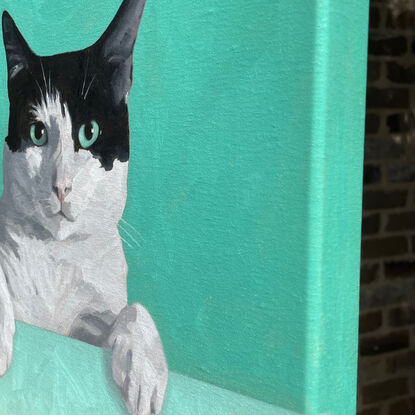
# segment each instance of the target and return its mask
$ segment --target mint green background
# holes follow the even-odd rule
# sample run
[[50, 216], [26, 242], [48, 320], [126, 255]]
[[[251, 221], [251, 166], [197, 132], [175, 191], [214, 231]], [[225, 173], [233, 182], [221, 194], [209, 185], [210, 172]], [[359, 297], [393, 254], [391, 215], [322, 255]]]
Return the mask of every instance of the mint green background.
[[[20, 323], [15, 338], [14, 360], [13, 364], [0, 383], [0, 415], [128, 415], [120, 394], [111, 378], [111, 355], [109, 351], [101, 349]], [[162, 415], [200, 414], [208, 415], [294, 415], [298, 414], [190, 378], [171, 372]]]
[[[344, 2], [289, 0], [228, 1], [148, 0], [135, 53], [134, 85], [130, 100], [132, 135], [132, 150], [128, 203], [124, 218], [137, 230], [122, 226], [129, 267], [129, 301], [146, 304], [158, 324], [171, 370], [298, 412], [352, 414], [355, 406], [358, 278], [365, 72], [368, 2], [355, 0]], [[95, 41], [115, 14], [119, 0], [67, 0], [58, 2], [42, 0], [2, 0], [1, 6], [9, 10], [36, 53], [49, 54], [83, 48]], [[0, 131], [6, 136], [7, 111], [5, 60], [3, 50], [0, 55]]]

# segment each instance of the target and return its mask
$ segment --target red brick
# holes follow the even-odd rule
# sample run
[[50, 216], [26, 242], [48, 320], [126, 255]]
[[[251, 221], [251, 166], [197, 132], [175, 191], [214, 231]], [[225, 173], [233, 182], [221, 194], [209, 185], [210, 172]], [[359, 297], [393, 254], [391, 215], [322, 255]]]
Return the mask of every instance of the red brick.
[[363, 334], [364, 333], [372, 332], [378, 329], [382, 326], [382, 313], [379, 311], [375, 311], [377, 312], [372, 312], [365, 314], [360, 315], [359, 322], [359, 333]]
[[361, 356], [373, 356], [386, 353], [393, 352], [398, 350], [405, 349], [409, 347], [409, 334], [407, 330], [402, 332], [392, 333], [382, 336], [360, 339], [360, 346], [359, 348]]
[[386, 371], [391, 374], [395, 374], [399, 372], [413, 370], [415, 367], [415, 351], [407, 351], [407, 352], [388, 357], [386, 360]]
[[365, 259], [369, 259], [395, 256], [405, 254], [408, 252], [408, 242], [406, 238], [401, 236], [394, 237], [379, 238], [367, 240], [362, 240], [362, 257]]
[[415, 325], [415, 306], [406, 304], [394, 309], [389, 311], [389, 324], [393, 327], [398, 327], [411, 325]]
[[398, 142], [389, 137], [385, 139], [366, 139], [365, 142], [365, 154], [364, 152], [365, 161], [382, 160], [395, 160], [399, 158], [406, 153], [406, 147], [405, 142]]
[[375, 61], [370, 61], [372, 60], [368, 61], [367, 76], [367, 82], [373, 82], [377, 81], [380, 77], [381, 66], [381, 62]]
[[411, 295], [407, 287], [402, 284], [395, 284], [386, 284], [375, 286], [370, 285], [362, 286], [360, 293], [360, 306], [361, 310], [366, 310], [372, 308], [377, 308], [392, 305], [396, 305], [409, 299], [407, 298]]
[[383, 89], [371, 87], [367, 89], [367, 108], [409, 108], [409, 89], [405, 88], [383, 88]]
[[381, 179], [381, 170], [379, 165], [369, 164], [365, 164], [364, 167], [363, 181], [364, 185], [373, 184], [379, 183]]
[[379, 55], [390, 56], [400, 56], [405, 54], [408, 50], [407, 39], [403, 36], [391, 36], [388, 34], [386, 35], [374, 35], [370, 36], [369, 41], [369, 46], [368, 50], [370, 55], [374, 55], [379, 56]]
[[413, 415], [414, 413], [414, 409], [415, 409], [413, 405], [415, 403], [411, 400], [407, 399], [391, 403], [388, 410], [388, 415]]
[[360, 274], [360, 279], [361, 285], [366, 285], [378, 280], [380, 267], [378, 263], [373, 263], [375, 264], [362, 264]]
[[380, 23], [380, 12], [379, 8], [375, 7], [370, 7], [369, 26], [372, 28], [378, 28]]
[[406, 278], [415, 277], [415, 261], [386, 261], [384, 264], [384, 269], [385, 277], [389, 279], [398, 278]]
[[[415, 26], [415, 12], [408, 9], [396, 14], [395, 10], [389, 10], [386, 19], [386, 28], [405, 30], [403, 29], [413, 29]], [[376, 24], [376, 14], [373, 19]]]
[[370, 404], [385, 401], [392, 398], [401, 396], [406, 395], [409, 391], [408, 386], [408, 382], [407, 378], [398, 378], [396, 379], [392, 379], [367, 385], [362, 387], [363, 403], [366, 404]]
[[381, 407], [373, 407], [371, 408], [362, 410], [362, 411], [357, 412], [357, 415], [380, 415], [381, 411]]
[[402, 113], [392, 114], [387, 117], [386, 123], [388, 127], [390, 133], [402, 133], [410, 131], [411, 128], [409, 118], [410, 120], [410, 116], [411, 115], [406, 112]]
[[405, 84], [403, 83], [413, 84], [415, 81], [415, 65], [404, 66], [395, 62], [387, 62], [387, 76], [389, 80], [395, 83], [400, 83]]
[[378, 232], [379, 232], [380, 226], [380, 215], [378, 214], [374, 214], [367, 216], [363, 217], [362, 224], [362, 233], [365, 235], [374, 234]]
[[415, 210], [410, 212], [406, 212], [393, 214], [388, 215], [388, 220], [386, 228], [387, 231], [400, 231], [411, 230], [415, 229]]
[[401, 164], [390, 164], [388, 167], [388, 180], [393, 183], [404, 183], [415, 182], [415, 165], [412, 163], [403, 163]]
[[380, 190], [378, 191], [365, 191], [363, 195], [363, 210], [378, 209], [386, 209], [391, 208], [402, 207], [406, 205], [407, 195], [407, 190], [402, 190], [386, 191]]
[[359, 356], [358, 363], [358, 378], [361, 385], [370, 383], [378, 381], [382, 377], [384, 377], [386, 372], [384, 363], [384, 356], [380, 355], [375, 357], [363, 357]]

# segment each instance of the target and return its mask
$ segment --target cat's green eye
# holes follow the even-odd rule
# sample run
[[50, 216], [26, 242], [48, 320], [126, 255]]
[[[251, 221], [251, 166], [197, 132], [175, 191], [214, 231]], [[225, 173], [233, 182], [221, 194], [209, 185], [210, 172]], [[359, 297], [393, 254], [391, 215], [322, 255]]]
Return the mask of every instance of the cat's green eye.
[[39, 122], [32, 124], [30, 127], [30, 137], [33, 143], [37, 146], [42, 146], [46, 144], [47, 142], [48, 137], [46, 128], [44, 124], [40, 122]]
[[100, 134], [100, 130], [99, 126], [97, 122], [94, 120], [82, 125], [79, 131], [79, 142], [82, 148], [87, 149], [93, 145], [96, 141], [98, 138]]

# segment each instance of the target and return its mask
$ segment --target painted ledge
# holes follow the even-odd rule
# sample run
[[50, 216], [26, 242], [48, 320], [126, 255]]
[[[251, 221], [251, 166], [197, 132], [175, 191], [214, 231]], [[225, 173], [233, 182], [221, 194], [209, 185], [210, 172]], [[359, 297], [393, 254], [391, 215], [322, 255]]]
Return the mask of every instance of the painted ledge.
[[[119, 393], [112, 380], [110, 364], [110, 352], [21, 323], [18, 323], [15, 341], [13, 362], [8, 372], [0, 381], [0, 415], [65, 415], [69, 414], [84, 415], [127, 415], [126, 409]], [[175, 373], [171, 373], [163, 415], [294, 415], [294, 413]]]

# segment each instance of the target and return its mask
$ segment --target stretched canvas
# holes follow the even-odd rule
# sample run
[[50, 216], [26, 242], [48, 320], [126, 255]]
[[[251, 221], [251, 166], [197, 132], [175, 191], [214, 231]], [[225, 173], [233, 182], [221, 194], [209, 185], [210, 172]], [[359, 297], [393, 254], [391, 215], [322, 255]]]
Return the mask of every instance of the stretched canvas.
[[112, 350], [112, 371], [115, 382], [125, 398], [128, 410], [132, 415], [158, 413], [161, 409], [167, 382], [167, 367], [158, 333], [148, 311], [139, 304], [127, 305], [127, 266], [118, 229], [126, 201], [129, 148], [128, 96], [132, 85], [133, 51], [146, 0], [124, 0], [116, 16], [100, 39], [93, 45], [80, 51], [45, 57], [38, 56], [30, 48], [8, 12], [3, 13], [2, 24], [7, 63], [10, 109], [9, 128], [4, 150], [4, 189], [0, 204], [0, 300], [2, 317], [0, 331], [0, 375], [4, 375], [12, 360], [15, 325], [16, 320]]
[[367, 10], [360, 0], [344, 2], [289, 0], [206, 0], [1, 0], [3, 45], [0, 49], [0, 167], [0, 414], [13, 415], [151, 415], [287, 415], [354, 414], [355, 408], [359, 253]]

